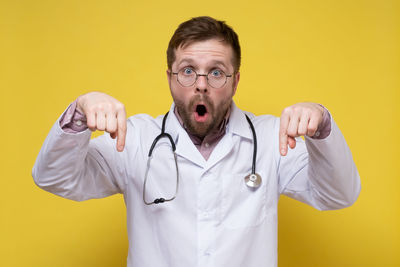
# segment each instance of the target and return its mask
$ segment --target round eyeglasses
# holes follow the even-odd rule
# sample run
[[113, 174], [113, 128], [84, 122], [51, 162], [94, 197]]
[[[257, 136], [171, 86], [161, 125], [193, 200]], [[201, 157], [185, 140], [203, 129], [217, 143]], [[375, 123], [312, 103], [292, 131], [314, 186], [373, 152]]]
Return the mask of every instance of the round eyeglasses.
[[183, 68], [177, 72], [172, 72], [173, 75], [177, 75], [177, 81], [184, 87], [188, 87], [194, 85], [198, 78], [198, 76], [205, 76], [207, 79], [207, 83], [212, 87], [217, 89], [222, 87], [226, 84], [227, 80], [228, 77], [232, 77], [232, 74], [228, 75], [223, 72], [223, 71], [219, 69], [215, 69], [211, 70], [208, 74], [197, 74], [195, 70], [194, 69], [189, 67], [184, 67], [186, 68]]

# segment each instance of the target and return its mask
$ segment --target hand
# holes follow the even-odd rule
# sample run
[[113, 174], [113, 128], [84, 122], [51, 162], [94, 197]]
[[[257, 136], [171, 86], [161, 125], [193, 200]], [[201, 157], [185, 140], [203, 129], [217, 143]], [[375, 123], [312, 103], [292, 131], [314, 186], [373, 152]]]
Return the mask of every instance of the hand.
[[114, 98], [106, 94], [98, 92], [91, 92], [78, 97], [77, 102], [77, 109], [86, 115], [88, 129], [94, 130], [107, 131], [114, 140], [117, 136], [117, 149], [120, 153], [124, 149], [127, 125], [125, 108], [123, 104]]
[[292, 149], [296, 146], [296, 142], [295, 137], [302, 136], [306, 135], [310, 137], [314, 136], [319, 126], [322, 121], [324, 112], [324, 108], [320, 105], [315, 103], [303, 102], [305, 103], [299, 103], [288, 107], [283, 110], [280, 121], [279, 144], [280, 153], [283, 157], [287, 154], [288, 146]]

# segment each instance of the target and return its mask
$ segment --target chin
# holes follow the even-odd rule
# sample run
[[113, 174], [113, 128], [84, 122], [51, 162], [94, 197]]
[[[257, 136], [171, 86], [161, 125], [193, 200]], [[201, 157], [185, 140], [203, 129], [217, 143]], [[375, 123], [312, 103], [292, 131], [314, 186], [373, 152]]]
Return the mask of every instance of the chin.
[[208, 123], [199, 123], [194, 121], [194, 122], [191, 123], [188, 128], [191, 133], [197, 136], [201, 137], [205, 137], [208, 133], [210, 129], [209, 130], [210, 124]]

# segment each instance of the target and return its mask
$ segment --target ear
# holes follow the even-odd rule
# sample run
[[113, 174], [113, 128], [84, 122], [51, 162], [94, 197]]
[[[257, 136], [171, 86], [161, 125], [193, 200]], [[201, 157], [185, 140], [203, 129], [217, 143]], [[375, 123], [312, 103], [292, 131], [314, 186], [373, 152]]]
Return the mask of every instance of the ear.
[[167, 69], [166, 72], [167, 77], [169, 86], [171, 87], [171, 70], [169, 69]]
[[240, 72], [238, 71], [239, 72], [235, 73], [236, 74], [232, 77], [234, 81], [232, 82], [234, 82], [233, 87], [233, 92], [232, 96], [234, 96], [236, 92], [237, 88], [240, 78]]

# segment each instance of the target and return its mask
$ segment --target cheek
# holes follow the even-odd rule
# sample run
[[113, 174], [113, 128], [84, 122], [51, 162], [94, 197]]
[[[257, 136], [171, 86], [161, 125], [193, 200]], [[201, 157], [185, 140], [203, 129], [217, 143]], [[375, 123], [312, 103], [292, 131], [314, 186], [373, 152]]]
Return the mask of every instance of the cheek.
[[215, 93], [215, 99], [219, 102], [224, 102], [232, 98], [233, 94], [233, 92], [232, 88], [226, 89], [227, 90], [220, 91]]
[[172, 85], [171, 88], [171, 93], [174, 100], [179, 100], [180, 102], [187, 103], [189, 102], [192, 96], [189, 89], [180, 87], [181, 86]]

